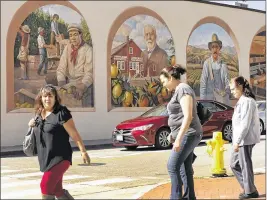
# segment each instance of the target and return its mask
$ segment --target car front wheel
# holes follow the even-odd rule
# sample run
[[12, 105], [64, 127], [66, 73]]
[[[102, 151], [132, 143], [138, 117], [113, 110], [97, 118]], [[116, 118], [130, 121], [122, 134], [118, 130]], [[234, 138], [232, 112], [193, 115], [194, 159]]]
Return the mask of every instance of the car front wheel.
[[260, 133], [263, 134], [264, 132], [264, 125], [262, 120], [260, 120]]
[[167, 138], [169, 135], [171, 131], [167, 128], [163, 128], [159, 130], [156, 135], [155, 147], [158, 149], [168, 149], [171, 145], [171, 144], [168, 140]]
[[227, 122], [224, 126], [222, 132], [222, 136], [224, 140], [231, 142], [232, 140], [232, 124], [231, 122]]

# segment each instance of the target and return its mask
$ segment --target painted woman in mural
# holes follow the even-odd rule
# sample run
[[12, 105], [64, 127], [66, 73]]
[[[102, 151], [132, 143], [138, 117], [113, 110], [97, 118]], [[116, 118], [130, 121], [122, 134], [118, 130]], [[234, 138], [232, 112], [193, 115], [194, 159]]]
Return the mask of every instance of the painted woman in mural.
[[[93, 78], [92, 43], [90, 33], [85, 19], [76, 11], [65, 6], [54, 4], [49, 4], [39, 8], [28, 15], [28, 17], [23, 21], [21, 30], [15, 41], [14, 52], [14, 62], [18, 61], [17, 54], [22, 55], [21, 46], [26, 47], [29, 51], [23, 58], [21, 69], [26, 69], [26, 58], [27, 60], [27, 70], [22, 70], [23, 74], [21, 75], [17, 62], [15, 66], [14, 75], [15, 101], [16, 109], [33, 107], [35, 97], [41, 87], [46, 84], [51, 84], [55, 85], [64, 104], [70, 108], [94, 107]], [[45, 53], [39, 53], [40, 47], [44, 50]], [[31, 35], [27, 41], [26, 36], [30, 33]], [[71, 57], [71, 63], [65, 60]], [[79, 50], [84, 49], [83, 56]], [[73, 77], [79, 77], [79, 81], [74, 79]], [[72, 69], [71, 73], [66, 69]], [[39, 70], [38, 69], [38, 64], [41, 64]], [[27, 78], [30, 80], [25, 81]]]
[[60, 48], [59, 43], [56, 38], [60, 37], [61, 35], [58, 28], [58, 24], [59, 16], [58, 14], [54, 14], [51, 22], [51, 30], [50, 43], [51, 45], [55, 45], [56, 46], [57, 54], [58, 55], [60, 55]]
[[229, 79], [238, 76], [238, 60], [236, 51], [232, 40], [227, 32], [221, 27], [215, 24], [208, 23], [200, 26], [193, 31], [189, 39], [187, 50], [187, 81], [189, 85], [193, 88], [196, 94], [197, 98], [201, 99], [214, 100], [223, 103], [227, 105], [231, 105], [231, 97], [229, 87]]
[[209, 49], [211, 52], [211, 57], [207, 59], [204, 63], [201, 77], [200, 82], [200, 99], [209, 100], [215, 100], [219, 102], [221, 102], [227, 105], [230, 105], [230, 101], [229, 97], [230, 95], [229, 82], [229, 78], [227, 66], [224, 64], [219, 55], [222, 47], [222, 41], [220, 41], [217, 35], [213, 33], [212, 37], [212, 41], [208, 44]]
[[171, 60], [174, 60], [175, 51], [172, 37], [166, 25], [161, 22], [152, 16], [142, 15], [136, 15], [126, 20], [119, 28], [113, 40], [111, 55], [111, 80], [112, 84], [111, 89], [111, 101], [113, 107], [151, 107], [162, 103], [166, 101], [170, 98], [170, 94], [165, 87], [163, 87], [159, 80], [159, 74], [164, 67], [171, 65]]

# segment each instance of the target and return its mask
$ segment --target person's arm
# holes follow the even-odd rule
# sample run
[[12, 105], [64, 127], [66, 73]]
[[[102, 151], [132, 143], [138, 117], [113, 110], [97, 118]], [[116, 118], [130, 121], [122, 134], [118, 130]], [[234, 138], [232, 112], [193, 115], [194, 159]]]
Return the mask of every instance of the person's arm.
[[84, 72], [84, 76], [82, 80], [82, 82], [86, 87], [86, 88], [90, 86], [93, 82], [93, 65], [92, 58], [93, 54], [92, 49], [90, 46], [86, 52], [85, 59]]
[[67, 64], [68, 66], [68, 45], [66, 45], [60, 58], [59, 64], [56, 72], [58, 84], [59, 87], [60, 85], [60, 87], [66, 84]]
[[224, 77], [225, 89], [226, 93], [230, 95], [231, 91], [230, 92], [230, 87], [229, 83], [230, 85], [230, 81], [227, 65], [223, 64], [222, 64], [222, 68], [224, 73]]
[[181, 127], [176, 139], [177, 141], [181, 141], [184, 135], [188, 130], [193, 118], [193, 100], [192, 96], [188, 95], [184, 95], [180, 100], [180, 103], [184, 117], [183, 120]]
[[42, 38], [40, 37], [37, 38], [38, 44], [38, 46], [41, 48], [51, 48], [51, 46], [46, 44], [45, 43], [43, 36]]
[[188, 94], [184, 94], [180, 99], [180, 103], [184, 117], [183, 121], [177, 136], [174, 143], [173, 144], [173, 150], [177, 152], [180, 150], [182, 139], [183, 138], [185, 134], [188, 130], [193, 118], [193, 97]]
[[90, 159], [89, 155], [88, 155], [82, 139], [75, 126], [73, 119], [72, 118], [63, 124], [63, 125], [65, 129], [68, 133], [69, 135], [76, 144], [81, 152], [82, 154], [83, 160], [89, 164], [90, 164]]
[[85, 91], [93, 82], [93, 71], [92, 54], [92, 50], [91, 48], [87, 48], [89, 49], [84, 53], [86, 54], [85, 57], [84, 72], [84, 76], [80, 82], [79, 80], [76, 84], [76, 91], [74, 95], [75, 98], [79, 100], [81, 100]]
[[200, 81], [200, 99], [204, 99], [204, 101], [207, 97], [207, 89], [208, 73], [208, 62], [206, 62], [208, 61], [204, 62], [201, 76]]
[[242, 102], [241, 107], [240, 125], [238, 129], [239, 134], [239, 138], [238, 136], [236, 143], [239, 145], [244, 138], [245, 138], [248, 133], [248, 131], [252, 121], [253, 112], [255, 112], [255, 108], [253, 106], [251, 101], [247, 100], [246, 100]]

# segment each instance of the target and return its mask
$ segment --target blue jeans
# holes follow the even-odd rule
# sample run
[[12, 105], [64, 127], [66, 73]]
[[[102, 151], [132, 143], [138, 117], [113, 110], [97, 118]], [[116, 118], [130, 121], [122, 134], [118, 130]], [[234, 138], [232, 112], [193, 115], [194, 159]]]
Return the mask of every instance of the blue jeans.
[[[196, 199], [195, 194], [194, 188], [193, 171], [192, 167], [193, 157], [193, 153], [194, 149], [200, 142], [202, 138], [202, 133], [197, 135], [187, 136], [185, 135], [182, 140], [181, 145], [179, 152], [176, 152], [172, 150], [169, 158], [167, 166], [168, 170], [171, 180], [171, 194], [170, 199], [182, 199], [194, 200]], [[184, 195], [182, 195], [182, 187], [184, 184]], [[183, 182], [182, 180], [183, 177]]]
[[40, 58], [40, 62], [39, 64], [37, 73], [40, 74], [43, 67], [44, 67], [44, 71], [45, 75], [47, 73], [47, 69], [48, 63], [46, 49], [44, 48], [40, 48], [39, 50]]

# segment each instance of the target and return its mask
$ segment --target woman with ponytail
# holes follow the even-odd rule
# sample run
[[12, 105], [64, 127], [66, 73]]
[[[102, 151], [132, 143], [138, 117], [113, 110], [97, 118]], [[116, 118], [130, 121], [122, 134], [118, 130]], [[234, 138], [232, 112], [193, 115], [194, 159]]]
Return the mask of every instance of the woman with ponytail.
[[257, 106], [255, 99], [255, 95], [253, 94], [248, 82], [244, 77], [240, 76], [231, 80], [230, 87], [231, 92], [238, 101], [235, 107], [234, 112], [232, 119], [233, 135], [233, 149], [231, 157], [230, 166], [240, 185], [244, 191], [239, 195], [239, 199], [244, 199], [255, 198], [260, 197], [254, 183], [254, 177], [252, 160], [251, 158], [252, 154], [252, 150], [256, 143], [260, 143], [260, 123]]
[[[192, 165], [194, 154], [194, 148], [198, 145], [202, 138], [203, 132], [201, 124], [197, 114], [196, 101], [195, 93], [191, 87], [185, 83], [182, 83], [180, 79], [182, 75], [187, 71], [179, 65], [174, 67], [167, 67], [163, 69], [160, 75], [160, 79], [162, 83], [170, 92], [175, 91], [170, 101], [167, 106], [168, 113], [169, 115], [168, 124], [171, 130], [170, 139], [173, 143], [173, 148], [167, 166], [171, 181], [171, 194], [170, 199], [181, 199], [196, 200], [195, 196]], [[184, 195], [182, 195], [182, 186], [184, 183]]]

